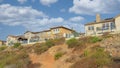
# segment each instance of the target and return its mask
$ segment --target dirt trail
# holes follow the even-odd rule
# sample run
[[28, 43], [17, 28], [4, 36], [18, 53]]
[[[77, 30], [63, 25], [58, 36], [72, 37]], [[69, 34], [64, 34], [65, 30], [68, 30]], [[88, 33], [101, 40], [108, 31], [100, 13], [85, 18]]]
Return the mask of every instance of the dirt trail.
[[[51, 48], [47, 51], [46, 52], [41, 54], [42, 55], [36, 55], [35, 53], [29, 54], [30, 58], [32, 62], [32, 64], [40, 64], [42, 65], [38, 68], [69, 68], [69, 65], [70, 67], [72, 63], [69, 63], [65, 61], [66, 59], [71, 57], [71, 56], [75, 55], [76, 56], [75, 60], [76, 59], [75, 61], [79, 59], [79, 57], [78, 59], [79, 55], [83, 54], [84, 50], [88, 49], [94, 46], [96, 45], [94, 45], [88, 46], [88, 47], [81, 51], [81, 50], [74, 53], [73, 53], [71, 49], [68, 49], [67, 45], [58, 45], [60, 46], [55, 46]], [[54, 59], [54, 55], [59, 51], [67, 52], [66, 53], [66, 54], [60, 58], [60, 59], [55, 61]]]
[[53, 68], [53, 64], [55, 63], [54, 57], [47, 52], [44, 53], [40, 55], [37, 55], [33, 53], [29, 55], [31, 60], [33, 64], [37, 64], [35, 63], [39, 64], [37, 63], [42, 64], [42, 66], [38, 68]]
[[[32, 64], [41, 64], [41, 67], [40, 68], [56, 68], [56, 65], [60, 65], [59, 67], [61, 66], [61, 64], [64, 64], [62, 62], [59, 62], [60, 60], [58, 60], [56, 61], [54, 60], [54, 56], [58, 51], [64, 51], [67, 52], [68, 48], [66, 45], [58, 45], [58, 46], [51, 47], [49, 50], [44, 53], [43, 53], [41, 55], [37, 55], [34, 53], [29, 54], [29, 56], [32, 62]], [[58, 68], [58, 66], [57, 67]], [[57, 63], [57, 64], [56, 63]]]

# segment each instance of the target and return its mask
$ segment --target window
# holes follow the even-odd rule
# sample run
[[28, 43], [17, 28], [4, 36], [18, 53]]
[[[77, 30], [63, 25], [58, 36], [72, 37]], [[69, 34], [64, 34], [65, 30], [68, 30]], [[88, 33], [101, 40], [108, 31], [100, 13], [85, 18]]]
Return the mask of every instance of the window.
[[113, 29], [117, 28], [116, 27], [114, 22], [111, 22], [110, 24], [110, 28]]
[[72, 34], [66, 34], [66, 38], [71, 38]]
[[108, 30], [109, 28], [109, 23], [104, 23], [102, 26], [103, 31], [104, 30]]
[[88, 30], [94, 30], [94, 26], [90, 26], [89, 25]]
[[59, 29], [54, 29], [54, 31], [53, 29], [54, 33], [59, 33]]

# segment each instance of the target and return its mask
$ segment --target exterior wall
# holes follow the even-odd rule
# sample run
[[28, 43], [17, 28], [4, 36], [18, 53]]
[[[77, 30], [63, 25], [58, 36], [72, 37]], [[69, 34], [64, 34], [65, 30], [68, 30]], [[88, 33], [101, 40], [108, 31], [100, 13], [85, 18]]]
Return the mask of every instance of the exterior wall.
[[3, 44], [2, 40], [1, 42], [0, 40], [0, 46], [4, 45]]
[[119, 16], [115, 18], [116, 28], [116, 33], [120, 33], [120, 16]]
[[28, 32], [24, 34], [25, 38], [29, 39], [27, 40], [28, 42], [27, 43], [29, 44], [34, 42], [31, 42], [32, 38], [33, 37], [37, 35], [38, 34], [33, 34], [32, 32]]
[[17, 38], [9, 36], [8, 36], [6, 44], [10, 46], [15, 45], [13, 44], [18, 42]]
[[74, 36], [72, 35], [72, 31], [64, 28], [55, 28], [59, 31], [55, 32], [55, 29], [52, 29], [51, 31], [53, 39], [58, 38], [62, 38], [63, 37], [67, 38], [66, 35], [69, 35], [70, 37]]
[[[87, 25], [85, 27], [85, 31], [86, 33], [85, 32], [86, 36], [97, 36], [101, 35], [106, 32], [111, 32], [111, 33], [116, 31], [116, 29], [111, 29], [110, 23], [112, 22], [105, 22], [109, 24], [109, 26], [107, 30], [103, 29], [103, 24], [106, 24], [104, 23], [95, 24]], [[94, 28], [94, 30], [88, 30], [89, 26], [93, 26]], [[100, 30], [97, 30], [97, 28], [100, 28]], [[116, 24], [115, 26], [117, 26]]]
[[[75, 37], [73, 35], [73, 31], [62, 28], [61, 27], [61, 32], [63, 37], [67, 38]], [[67, 35], [71, 35], [69, 36], [67, 37]]]
[[49, 31], [45, 32], [47, 31], [43, 32], [39, 34], [40, 40], [40, 41], [44, 41], [50, 39], [51, 39], [51, 32]]

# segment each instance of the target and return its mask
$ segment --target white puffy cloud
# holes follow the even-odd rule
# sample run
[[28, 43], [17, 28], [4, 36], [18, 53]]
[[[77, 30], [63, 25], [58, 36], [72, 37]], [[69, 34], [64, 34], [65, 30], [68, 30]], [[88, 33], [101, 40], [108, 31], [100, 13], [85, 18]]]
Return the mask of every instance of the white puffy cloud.
[[26, 0], [16, 0], [22, 4], [28, 1]]
[[68, 10], [71, 12], [78, 14], [89, 14], [102, 13], [110, 13], [120, 10], [120, 7], [118, 7], [120, 3], [120, 0], [73, 0], [73, 6]]
[[54, 3], [55, 3], [59, 0], [40, 0], [40, 2], [42, 5], [49, 6]]
[[84, 20], [84, 17], [78, 16], [74, 17], [73, 17], [69, 19], [69, 21], [74, 22], [78, 22]]
[[[13, 6], [9, 4], [3, 4], [1, 5], [0, 6], [0, 15], [1, 13], [0, 18], [0, 24], [2, 24], [10, 26], [22, 26], [26, 28], [27, 30], [38, 31], [42, 30], [47, 29], [54, 26], [62, 26], [60, 25], [64, 26], [71, 27], [69, 28], [74, 27], [76, 30], [81, 31], [79, 30], [82, 29], [84, 25], [80, 23], [83, 19], [80, 16], [78, 17], [71, 18], [67, 20], [63, 20], [65, 19], [61, 17], [55, 17], [57, 18], [50, 17], [41, 11], [39, 11], [35, 9], [34, 9], [31, 7], [25, 7]], [[77, 19], [78, 23], [74, 23], [71, 21], [76, 21]], [[76, 28], [79, 27], [80, 29]]]

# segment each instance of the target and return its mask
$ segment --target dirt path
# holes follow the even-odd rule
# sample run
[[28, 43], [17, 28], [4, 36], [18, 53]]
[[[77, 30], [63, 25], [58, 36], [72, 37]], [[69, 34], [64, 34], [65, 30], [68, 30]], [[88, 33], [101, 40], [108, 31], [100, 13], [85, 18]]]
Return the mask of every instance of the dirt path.
[[[90, 48], [96, 45], [95, 43], [95, 45], [91, 45], [85, 48], [85, 49], [81, 51], [77, 51], [76, 53], [72, 53], [72, 50], [71, 49], [67, 49], [69, 48], [65, 45], [55, 46], [51, 48], [47, 51], [46, 52], [41, 54], [42, 55], [36, 55], [35, 53], [29, 54], [30, 58], [32, 62], [32, 64], [40, 64], [42, 65], [38, 68], [70, 68], [68, 67], [72, 64], [70, 63], [66, 63], [65, 60], [69, 57], [73, 55], [77, 55], [75, 56], [79, 55], [78, 56], [83, 54], [85, 50]], [[66, 54], [62, 57], [60, 57], [62, 58], [56, 61], [54, 59], [54, 54], [59, 50], [61, 50], [66, 52]]]
[[53, 68], [53, 64], [55, 63], [54, 57], [47, 52], [44, 53], [40, 55], [37, 55], [33, 53], [31, 54], [29, 54], [31, 60], [33, 64], [37, 64], [35, 63], [39, 64], [38, 63], [43, 65], [39, 68]]

